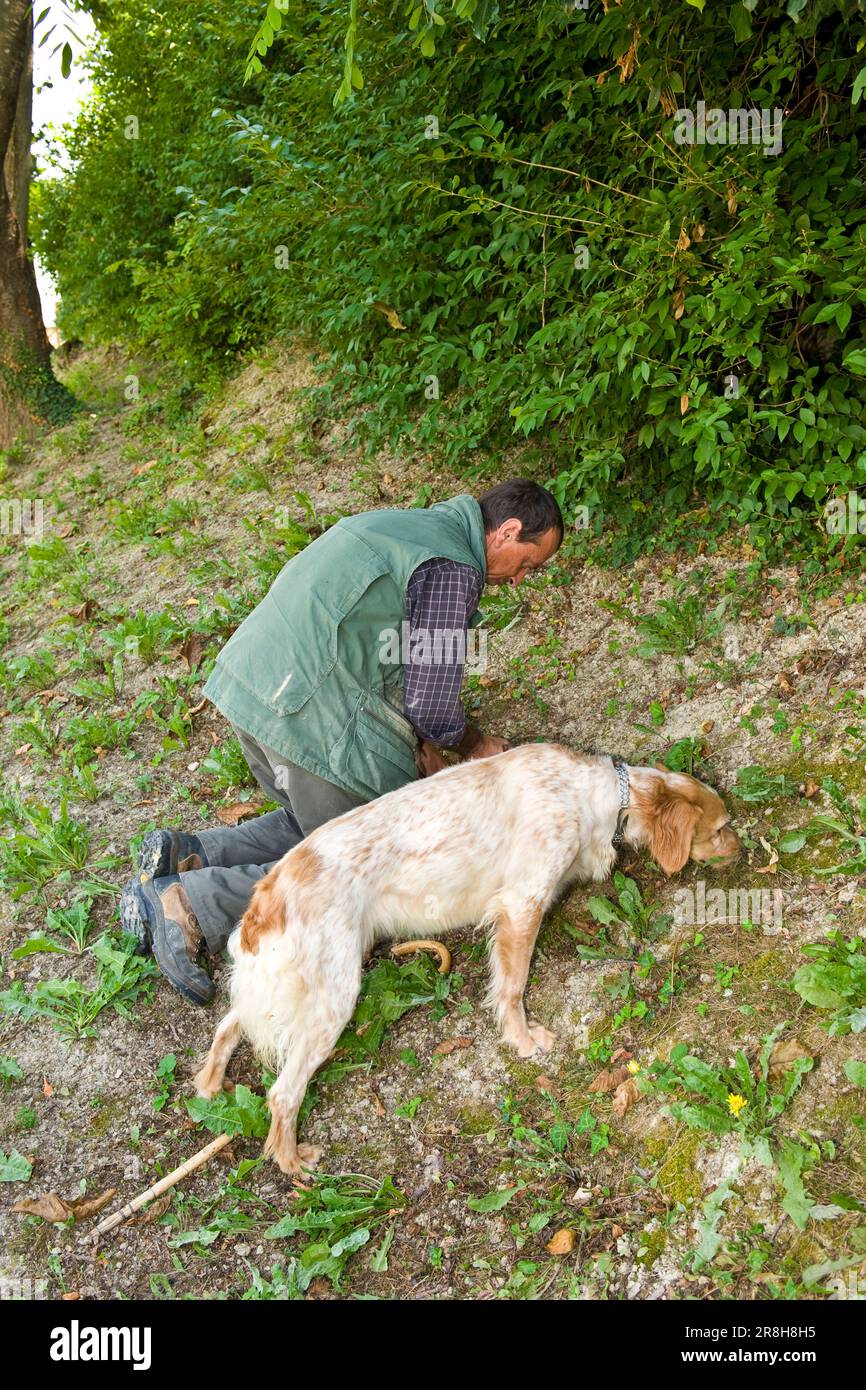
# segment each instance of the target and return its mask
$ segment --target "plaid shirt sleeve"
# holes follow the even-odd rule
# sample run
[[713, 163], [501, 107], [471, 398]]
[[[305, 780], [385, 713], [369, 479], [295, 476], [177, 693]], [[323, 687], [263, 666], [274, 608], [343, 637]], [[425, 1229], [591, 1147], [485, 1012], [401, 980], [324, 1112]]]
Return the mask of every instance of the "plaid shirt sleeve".
[[406, 593], [406, 611], [409, 628], [409, 643], [404, 676], [405, 712], [421, 738], [444, 748], [457, 746], [464, 736], [466, 721], [460, 697], [466, 654], [466, 633], [469, 620], [477, 609], [483, 586], [483, 577], [474, 567], [443, 558], [434, 558], [420, 565], [411, 576]]

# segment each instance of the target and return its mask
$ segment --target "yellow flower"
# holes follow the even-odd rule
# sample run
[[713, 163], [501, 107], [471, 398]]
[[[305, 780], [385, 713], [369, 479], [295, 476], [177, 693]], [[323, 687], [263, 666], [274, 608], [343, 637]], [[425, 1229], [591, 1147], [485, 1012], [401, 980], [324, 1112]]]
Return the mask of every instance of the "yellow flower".
[[735, 1117], [739, 1116], [740, 1111], [748, 1105], [747, 1099], [737, 1094], [729, 1093], [728, 1098], [728, 1103], [731, 1114]]
[[636, 1060], [632, 1060], [627, 1063], [627, 1070], [633, 1075], [637, 1075], [641, 1069], [640, 1065]]

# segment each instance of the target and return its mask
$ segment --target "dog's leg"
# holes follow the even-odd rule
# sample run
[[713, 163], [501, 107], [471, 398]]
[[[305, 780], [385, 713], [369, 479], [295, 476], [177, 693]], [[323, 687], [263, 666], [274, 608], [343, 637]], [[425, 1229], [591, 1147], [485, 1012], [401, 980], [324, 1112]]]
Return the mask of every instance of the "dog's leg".
[[225, 1015], [218, 1025], [209, 1053], [203, 1066], [193, 1079], [197, 1094], [201, 1097], [209, 1099], [219, 1093], [223, 1086], [227, 1065], [238, 1044], [240, 1037], [240, 1025], [237, 1014], [233, 1011]]
[[362, 961], [359, 954], [343, 971], [309, 984], [306, 998], [294, 1021], [292, 1041], [281, 1070], [267, 1097], [272, 1117], [264, 1153], [274, 1159], [284, 1173], [299, 1174], [316, 1164], [321, 1156], [321, 1149], [297, 1141], [297, 1117], [308, 1083], [316, 1071], [327, 1059], [352, 1015], [360, 991]]
[[545, 907], [531, 901], [513, 909], [501, 908], [497, 915], [493, 933], [491, 955], [491, 976], [487, 1002], [495, 1011], [503, 1039], [516, 1048], [521, 1057], [527, 1057], [537, 1050], [549, 1051], [556, 1041], [555, 1036], [539, 1023], [527, 1021], [524, 1000], [532, 954]]
[[351, 1015], [351, 1011], [342, 1020], [323, 1027], [318, 1026], [313, 1034], [306, 1032], [294, 1044], [278, 1077], [267, 1096], [272, 1118], [264, 1150], [264, 1157], [272, 1157], [284, 1173], [298, 1175], [315, 1166], [322, 1154], [322, 1149], [297, 1141], [297, 1116], [308, 1084], [312, 1076], [328, 1057]]

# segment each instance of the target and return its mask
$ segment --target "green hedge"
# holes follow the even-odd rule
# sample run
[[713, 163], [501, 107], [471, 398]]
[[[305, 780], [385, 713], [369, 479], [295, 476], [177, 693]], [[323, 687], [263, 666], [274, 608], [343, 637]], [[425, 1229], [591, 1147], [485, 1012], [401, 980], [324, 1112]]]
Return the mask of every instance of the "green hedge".
[[[243, 85], [244, 61], [263, 6], [229, 0], [146, 0], [132, 7], [113, 6], [95, 66], [99, 95], [66, 142], [73, 172], [60, 183], [42, 182], [36, 201], [37, 248], [60, 282], [68, 331], [148, 343], [193, 373], [275, 333], [302, 334], [319, 347], [330, 370], [323, 394], [347, 394], [358, 406], [355, 433], [374, 446], [409, 439], [465, 467], [476, 450], [531, 436], [565, 504], [599, 502], [624, 478], [683, 501], [697, 490], [742, 515], [819, 508], [828, 494], [864, 483], [864, 217], [862, 66], [863, 17], [857, 5], [833, 0], [690, 4], [589, 0], [588, 10], [517, 0], [451, 7], [371, 4], [358, 13], [356, 61], [364, 86], [336, 105], [350, 6], [294, 0], [257, 75]], [[696, 112], [700, 100], [709, 108], [782, 110], [782, 149], [773, 156], [756, 143], [679, 144], [677, 107]], [[128, 116], [138, 116], [138, 139], [125, 138]]]

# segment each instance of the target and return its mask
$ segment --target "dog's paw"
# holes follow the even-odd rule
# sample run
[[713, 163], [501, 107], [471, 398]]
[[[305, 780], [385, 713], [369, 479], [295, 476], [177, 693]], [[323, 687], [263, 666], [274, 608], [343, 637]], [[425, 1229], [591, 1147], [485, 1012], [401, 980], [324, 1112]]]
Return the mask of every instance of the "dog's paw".
[[557, 1040], [555, 1035], [538, 1023], [528, 1023], [525, 1035], [515, 1039], [508, 1039], [515, 1048], [521, 1058], [528, 1058], [540, 1051], [546, 1053], [550, 1051]]
[[539, 1023], [535, 1022], [530, 1022], [528, 1026], [529, 1032], [534, 1042], [536, 1049], [546, 1053], [551, 1051], [557, 1041], [556, 1035]]
[[205, 1065], [193, 1078], [193, 1085], [197, 1096], [202, 1099], [208, 1100], [212, 1099], [222, 1091], [223, 1087], [222, 1081], [217, 1081], [210, 1067]]
[[317, 1165], [322, 1156], [323, 1150], [319, 1147], [304, 1143], [298, 1143], [295, 1154], [282, 1157], [275, 1152], [274, 1156], [280, 1168], [285, 1174], [295, 1177], [302, 1177]]

